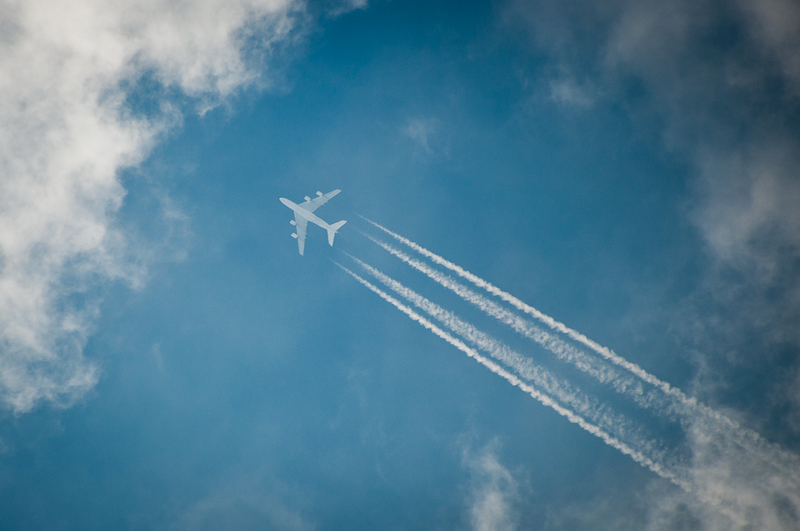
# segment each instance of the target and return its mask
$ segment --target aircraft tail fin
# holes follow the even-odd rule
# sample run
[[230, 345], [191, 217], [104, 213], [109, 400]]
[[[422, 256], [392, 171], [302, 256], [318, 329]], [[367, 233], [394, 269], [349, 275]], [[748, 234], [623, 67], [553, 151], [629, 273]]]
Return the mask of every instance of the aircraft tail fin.
[[343, 220], [336, 223], [332, 224], [327, 227], [329, 245], [333, 247], [334, 237], [340, 227], [341, 228], [346, 222], [346, 220]]

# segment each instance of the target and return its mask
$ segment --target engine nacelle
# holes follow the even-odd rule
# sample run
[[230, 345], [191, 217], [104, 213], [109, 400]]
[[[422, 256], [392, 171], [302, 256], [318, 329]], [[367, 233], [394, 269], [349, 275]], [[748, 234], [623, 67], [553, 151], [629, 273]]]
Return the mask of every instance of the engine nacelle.
[[296, 225], [296, 221], [294, 220], [290, 220], [289, 224], [290, 223], [293, 227], [294, 226]]
[[321, 191], [317, 191], [316, 194], [317, 196], [321, 196], [323, 195]]
[[305, 196], [304, 199], [306, 201], [311, 201], [311, 198], [309, 196]]
[[296, 233], [292, 233], [291, 235], [294, 239], [298, 239], [296, 238], [298, 237]]

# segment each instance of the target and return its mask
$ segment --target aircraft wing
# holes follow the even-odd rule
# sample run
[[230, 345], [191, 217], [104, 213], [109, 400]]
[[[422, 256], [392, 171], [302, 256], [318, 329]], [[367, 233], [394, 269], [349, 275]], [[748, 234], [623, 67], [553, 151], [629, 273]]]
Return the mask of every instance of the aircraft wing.
[[318, 207], [324, 204], [329, 200], [336, 195], [342, 191], [338, 189], [330, 192], [323, 195], [319, 195], [312, 199], [308, 200], [298, 205], [301, 207], [310, 212], [314, 212]]
[[307, 220], [295, 212], [295, 225], [297, 242], [298, 242], [299, 252], [302, 256], [304, 253], [304, 245], [305, 241], [307, 224]]

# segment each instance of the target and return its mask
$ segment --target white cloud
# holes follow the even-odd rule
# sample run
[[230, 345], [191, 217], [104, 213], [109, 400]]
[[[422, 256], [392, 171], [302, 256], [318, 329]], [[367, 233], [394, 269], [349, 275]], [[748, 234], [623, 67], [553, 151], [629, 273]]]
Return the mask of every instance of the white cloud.
[[368, 5], [368, 0], [331, 0], [327, 11], [329, 16], [336, 17], [353, 11], [366, 9]]
[[176, 122], [176, 113], [163, 101], [158, 112], [146, 118], [132, 115], [125, 106], [126, 89], [147, 75], [174, 91], [211, 104], [258, 80], [259, 70], [247, 64], [244, 49], [246, 39], [259, 39], [262, 49], [287, 37], [292, 27], [292, 0], [106, 1], [19, 0], [5, 2], [0, 9], [0, 76], [0, 216], [0, 400], [19, 414], [45, 400], [68, 404], [94, 385], [98, 377], [97, 368], [82, 357], [82, 350], [98, 307], [92, 290], [107, 280], [124, 279], [135, 284], [141, 277], [141, 267], [125, 258], [125, 235], [114, 228], [114, 217], [126, 193], [119, 179], [120, 170], [140, 163], [161, 134]]
[[591, 90], [587, 87], [582, 87], [573, 81], [568, 79], [563, 79], [559, 80], [554, 80], [550, 82], [550, 93], [551, 99], [557, 103], [585, 109], [592, 107], [595, 99]]
[[413, 118], [408, 120], [407, 124], [403, 131], [405, 135], [414, 140], [429, 154], [432, 153], [431, 141], [438, 128], [438, 121], [434, 119]]
[[[626, 83], [635, 78], [647, 92], [639, 101], [638, 112], [652, 113], [665, 121], [664, 136], [668, 148], [684, 150], [697, 160], [705, 201], [697, 203], [699, 228], [718, 257], [727, 261], [735, 247], [744, 252], [753, 232], [767, 226], [787, 228], [776, 232], [775, 246], [800, 244], [796, 209], [786, 207], [796, 198], [800, 175], [795, 154], [800, 148], [797, 128], [791, 119], [800, 109], [800, 4], [789, 0], [741, 0], [732, 4], [678, 1], [670, 2], [615, 0], [611, 2], [580, 0], [571, 8], [511, 0], [505, 12], [505, 23], [527, 28], [537, 48], [549, 50], [557, 65], [555, 78], [547, 81], [552, 99], [559, 102], [590, 103], [581, 87], [590, 82], [605, 95], [625, 97]], [[579, 86], [557, 73], [578, 71], [586, 81]]]
[[760, 443], [758, 451], [747, 451], [724, 435], [709, 432], [704, 426], [697, 426], [690, 435], [693, 452], [692, 474], [697, 491], [693, 494], [699, 499], [718, 500], [718, 504], [704, 507], [697, 506], [695, 511], [706, 522], [705, 529], [762, 529], [766, 531], [795, 529], [799, 521], [797, 512], [800, 507], [800, 493], [797, 488], [798, 482], [798, 458], [766, 443]]
[[293, 500], [297, 495], [269, 476], [262, 477], [256, 472], [251, 472], [228, 481], [222, 481], [210, 493], [187, 508], [168, 528], [175, 531], [188, 530], [192, 531], [230, 529], [242, 530], [313, 531], [316, 526], [287, 504], [284, 499], [292, 500], [298, 505], [297, 500]]
[[[783, 117], [797, 112], [800, 92], [800, 4], [783, 0], [742, 0], [726, 9], [712, 2], [636, 3], [622, 2], [619, 17], [613, 22], [606, 46], [607, 75], [634, 74], [646, 83], [657, 111], [667, 119], [666, 137], [668, 146], [694, 152], [700, 183], [694, 218], [714, 257], [734, 265], [745, 255], [755, 261], [780, 248], [794, 247], [793, 256], [800, 256], [800, 215], [795, 207], [800, 196], [800, 176], [797, 153], [800, 146], [796, 125], [787, 124]], [[732, 31], [723, 25], [726, 20], [741, 27], [747, 33], [734, 46], [714, 43], [715, 32]]]
[[797, 169], [800, 158], [795, 150], [787, 146], [772, 145], [768, 147], [754, 146], [751, 150], [731, 154], [701, 153], [698, 157], [698, 164], [701, 170], [701, 182], [702, 206], [696, 213], [698, 223], [714, 253], [729, 262], [744, 259], [760, 262], [758, 269], [765, 274], [774, 269], [773, 257], [758, 248], [764, 240], [779, 240], [782, 244], [794, 246], [800, 251], [800, 194], [800, 174]]
[[785, 454], [785, 467], [775, 467], [774, 463], [781, 460], [780, 451], [765, 445], [756, 453], [746, 451], [726, 437], [710, 432], [702, 427], [696, 427], [691, 435], [693, 459], [691, 472], [695, 488], [691, 494], [652, 483], [648, 498], [650, 503], [647, 529], [701, 529], [709, 531], [728, 531], [757, 529], [767, 531], [787, 531], [796, 529], [799, 521], [800, 494], [797, 488], [797, 458]]
[[474, 531], [512, 531], [517, 528], [517, 515], [514, 507], [517, 497], [517, 482], [513, 476], [498, 460], [494, 450], [494, 444], [487, 447], [479, 456], [473, 456], [465, 451], [464, 460], [471, 472], [473, 487], [469, 497], [470, 507], [470, 522]]
[[792, 0], [740, 0], [738, 3], [748, 21], [747, 28], [753, 37], [760, 45], [765, 55], [769, 56], [779, 63], [784, 76], [793, 84], [795, 95], [800, 96], [800, 4]]

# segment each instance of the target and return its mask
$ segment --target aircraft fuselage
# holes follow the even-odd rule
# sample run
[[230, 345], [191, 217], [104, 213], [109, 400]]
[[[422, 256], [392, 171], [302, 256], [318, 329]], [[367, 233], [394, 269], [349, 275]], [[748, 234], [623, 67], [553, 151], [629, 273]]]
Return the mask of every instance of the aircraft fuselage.
[[307, 220], [323, 228], [328, 228], [329, 224], [317, 216], [313, 213], [301, 207], [292, 201], [285, 198], [279, 198], [283, 204], [291, 209], [296, 213]]

